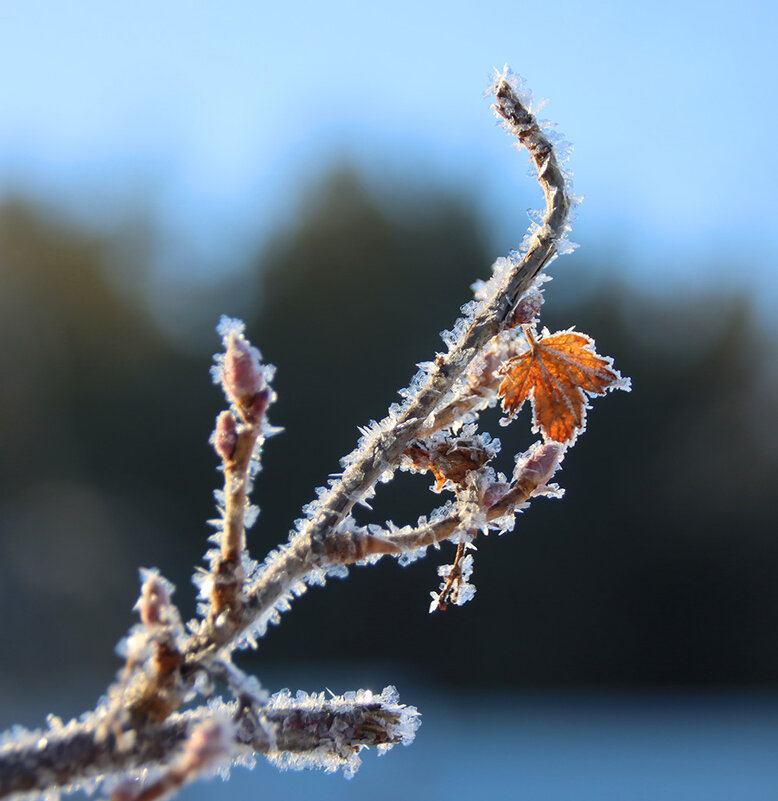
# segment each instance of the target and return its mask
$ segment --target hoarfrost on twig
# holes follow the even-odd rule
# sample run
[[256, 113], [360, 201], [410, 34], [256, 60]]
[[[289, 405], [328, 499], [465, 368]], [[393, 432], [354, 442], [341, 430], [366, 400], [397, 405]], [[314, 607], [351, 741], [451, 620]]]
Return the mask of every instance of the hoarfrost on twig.
[[[346, 577], [350, 565], [369, 565], [388, 555], [404, 566], [449, 542], [457, 549], [452, 563], [439, 567], [440, 589], [432, 593], [431, 611], [465, 603], [474, 597], [475, 539], [493, 530], [511, 531], [517, 514], [536, 496], [560, 497], [559, 486], [549, 483], [580, 429], [565, 441], [546, 436], [518, 458], [510, 479], [491, 466], [501, 442], [480, 428], [479, 412], [496, 404], [504, 393], [501, 368], [527, 356], [543, 302], [544, 267], [573, 247], [568, 238], [574, 197], [565, 163], [568, 149], [548, 123], [537, 121], [530, 91], [506, 69], [493, 78], [494, 113], [529, 156], [545, 199], [545, 209], [530, 212], [530, 228], [519, 249], [494, 262], [491, 279], [474, 284], [475, 299], [461, 307], [461, 316], [441, 336], [446, 351], [423, 363], [384, 419], [359, 428], [358, 446], [340, 461], [343, 470], [317, 491], [285, 541], [258, 563], [249, 554], [247, 533], [260, 511], [249, 499], [261, 467], [263, 442], [280, 431], [269, 422], [269, 411], [276, 398], [272, 385], [275, 370], [247, 338], [243, 322], [223, 316], [217, 329], [225, 350], [216, 356], [211, 376], [224, 392], [228, 407], [218, 415], [211, 438], [224, 484], [215, 493], [217, 511], [205, 564], [194, 575], [200, 598], [197, 618], [183, 625], [172, 599], [173, 587], [155, 570], [142, 571], [139, 618], [118, 649], [126, 664], [97, 708], [66, 724], [51, 716], [44, 730], [11, 729], [0, 738], [0, 796], [53, 795], [101, 785], [117, 801], [149, 801], [172, 794], [189, 781], [252, 762], [262, 754], [283, 769], [317, 768], [354, 775], [363, 748], [374, 747], [380, 752], [412, 742], [421, 720], [416, 708], [400, 704], [393, 686], [377, 694], [365, 689], [334, 697], [283, 690], [272, 695], [231, 662], [235, 649], [256, 648], [270, 625], [278, 623], [297, 597], [331, 577]], [[355, 507], [369, 507], [378, 483], [390, 482], [398, 469], [433, 474], [433, 491], [454, 496], [412, 525], [357, 522]], [[220, 685], [234, 700], [228, 703], [215, 693]], [[590, 385], [574, 386], [569, 392], [592, 392]]]

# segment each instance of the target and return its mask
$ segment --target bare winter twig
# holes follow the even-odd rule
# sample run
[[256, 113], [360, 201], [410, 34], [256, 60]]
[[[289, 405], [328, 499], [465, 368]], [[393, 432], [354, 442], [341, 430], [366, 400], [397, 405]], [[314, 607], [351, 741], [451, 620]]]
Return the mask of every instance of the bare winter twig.
[[[0, 749], [0, 796], [64, 790], [103, 781], [115, 801], [148, 801], [170, 795], [192, 779], [264, 755], [284, 767], [317, 767], [354, 773], [361, 748], [375, 745], [380, 751], [412, 740], [420, 719], [414, 708], [400, 705], [392, 687], [375, 696], [367, 690], [330, 698], [283, 692], [272, 696], [230, 662], [234, 650], [254, 644], [298, 595], [355, 564], [368, 564], [388, 555], [406, 564], [447, 539], [457, 544], [454, 564], [440, 567], [441, 591], [432, 593], [431, 611], [472, 598], [473, 540], [482, 533], [512, 529], [515, 515], [535, 496], [562, 494], [550, 481], [584, 424], [583, 409], [588, 397], [628, 385], [583, 335], [533, 336], [542, 301], [541, 272], [557, 254], [572, 248], [567, 239], [572, 198], [567, 177], [548, 133], [533, 115], [529, 94], [506, 71], [494, 79], [495, 114], [529, 154], [545, 199], [545, 208], [518, 251], [494, 263], [492, 279], [476, 286], [476, 298], [444, 339], [449, 349], [423, 365], [404, 395], [383, 420], [366, 428], [356, 450], [342, 460], [344, 471], [310, 504], [288, 540], [258, 565], [248, 554], [246, 532], [257, 513], [248, 501], [265, 439], [276, 432], [266, 417], [276, 396], [271, 387], [273, 372], [245, 337], [242, 324], [225, 318], [220, 325], [224, 349], [213, 370], [230, 406], [218, 416], [211, 440], [225, 476], [208, 569], [196, 576], [201, 592], [200, 616], [184, 626], [172, 599], [173, 587], [154, 571], [145, 571], [138, 606], [140, 621], [123, 641], [124, 669], [97, 709], [65, 725], [53, 718], [42, 732], [9, 731]], [[361, 526], [352, 516], [355, 505], [369, 501], [379, 481], [389, 481], [397, 470], [434, 473], [436, 492], [452, 491], [454, 498], [413, 525], [398, 527], [390, 522]], [[543, 438], [518, 458], [510, 479], [490, 467], [500, 442], [478, 428], [478, 412], [505, 399], [505, 384], [510, 384], [510, 419], [527, 398], [533, 404], [535, 428]], [[215, 685], [223, 685], [235, 701], [228, 704], [215, 695]], [[520, 385], [519, 366], [532, 376], [533, 386]], [[549, 416], [564, 415], [563, 425], [547, 427]], [[540, 360], [538, 340], [545, 344], [546, 362]]]

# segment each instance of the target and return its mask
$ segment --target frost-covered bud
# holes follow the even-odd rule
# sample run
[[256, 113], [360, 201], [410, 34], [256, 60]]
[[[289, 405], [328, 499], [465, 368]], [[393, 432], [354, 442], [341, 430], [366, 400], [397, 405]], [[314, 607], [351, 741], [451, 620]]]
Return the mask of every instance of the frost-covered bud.
[[221, 385], [228, 400], [233, 406], [233, 410], [241, 421], [253, 425], [263, 424], [263, 435], [268, 436], [277, 431], [267, 426], [264, 416], [268, 406], [277, 399], [270, 385], [274, 374], [274, 366], [261, 363], [261, 353], [244, 336], [244, 325], [241, 321], [224, 317], [217, 328], [221, 335], [225, 349], [224, 353], [215, 355], [215, 364], [211, 370], [214, 382]]
[[231, 411], [225, 410], [218, 415], [215, 427], [210, 441], [219, 457], [226, 463], [233, 456], [238, 439], [237, 426], [235, 418]]
[[539, 487], [548, 483], [551, 478], [556, 471], [564, 454], [564, 446], [559, 443], [552, 441], [535, 445], [518, 459], [514, 473], [516, 479], [524, 478], [530, 480]]
[[508, 320], [508, 326], [513, 327], [526, 324], [531, 324], [535, 322], [539, 314], [543, 301], [543, 296], [541, 292], [533, 288], [531, 288], [521, 297]]
[[222, 366], [222, 384], [227, 397], [236, 404], [241, 404], [247, 399], [252, 399], [264, 387], [264, 374], [260, 360], [259, 351], [248, 343], [242, 335], [236, 331], [232, 331], [229, 336]]
[[146, 625], [165, 624], [170, 622], [171, 597], [173, 589], [172, 585], [153, 570], [140, 569], [141, 577], [143, 581], [140, 596], [135, 607], [139, 613], [142, 622]]
[[483, 490], [481, 500], [481, 504], [487, 509], [501, 500], [510, 489], [510, 485], [504, 481], [496, 481], [487, 484]]
[[190, 767], [199, 768], [229, 753], [234, 735], [234, 730], [227, 719], [213, 719], [203, 721], [194, 728], [186, 744], [184, 758]]

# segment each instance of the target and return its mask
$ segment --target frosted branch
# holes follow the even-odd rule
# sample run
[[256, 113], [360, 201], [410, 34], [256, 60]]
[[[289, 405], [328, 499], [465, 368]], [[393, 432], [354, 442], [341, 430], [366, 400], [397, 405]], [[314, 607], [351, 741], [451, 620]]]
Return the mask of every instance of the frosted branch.
[[389, 415], [364, 442], [339, 481], [334, 484], [320, 501], [320, 509], [305, 527], [304, 533], [310, 535], [312, 541], [318, 540], [341, 522], [355, 504], [365, 496], [384, 472], [395, 466], [410, 441], [419, 434], [425, 422], [486, 343], [497, 335], [505, 326], [523, 295], [530, 289], [537, 274], [555, 257], [557, 242], [566, 236], [571, 202], [567, 189], [567, 179], [558, 162], [553, 146], [511, 82], [506, 72], [497, 77], [492, 87], [496, 101], [492, 108], [508, 130], [529, 153], [537, 171], [537, 178], [545, 198], [545, 212], [524, 253], [509, 260], [506, 269], [496, 273], [490, 281], [491, 286], [485, 298], [459, 326], [461, 333], [447, 354], [439, 356], [398, 415]]
[[[347, 466], [340, 479], [334, 481], [315, 505], [316, 510], [290, 538], [289, 544], [267, 559], [259, 578], [247, 587], [243, 615], [233, 617], [230, 627], [219, 630], [210, 627], [200, 632], [188, 650], [195, 655], [215, 647], [232, 647], [247, 630], [255, 629], [261, 637], [266, 625], [265, 617], [280, 603], [286, 607], [293, 596], [292, 588], [312, 572], [329, 564], [327, 541], [356, 504], [372, 493], [379, 477], [398, 467], [403, 453], [414, 438], [427, 431], [425, 423], [489, 343], [514, 320], [520, 302], [529, 291], [531, 295], [537, 274], [555, 257], [557, 241], [566, 236], [571, 205], [567, 177], [558, 163], [554, 148], [507, 73], [497, 76], [492, 88], [496, 101], [492, 108], [508, 130], [530, 154], [547, 204], [541, 225], [535, 226], [523, 253], [498, 262], [481, 300], [454, 328], [461, 332], [447, 354], [442, 354], [418, 375], [402, 409], [392, 412], [365, 434], [357, 450], [344, 460]], [[477, 397], [474, 402], [460, 401], [461, 406], [447, 412], [445, 420], [434, 423], [435, 429], [448, 425], [456, 412], [471, 411], [478, 403]]]
[[219, 327], [226, 351], [217, 356], [212, 376], [221, 386], [231, 407], [218, 415], [211, 441], [222, 462], [224, 489], [220, 496], [223, 502], [217, 535], [221, 550], [211, 556], [211, 573], [208, 585], [210, 605], [208, 616], [211, 627], [218, 630], [229, 623], [234, 627], [239, 621], [242, 606], [247, 556], [245, 536], [248, 499], [253, 477], [259, 472], [261, 449], [265, 438], [277, 432], [267, 421], [267, 408], [277, 399], [270, 385], [275, 369], [271, 366], [262, 364], [261, 354], [244, 338], [242, 322], [223, 317]]
[[[236, 762], [250, 765], [255, 755], [267, 756], [282, 767], [294, 769], [311, 766], [353, 774], [359, 764], [358, 753], [365, 747], [377, 747], [381, 752], [397, 744], [410, 744], [420, 723], [418, 711], [398, 703], [395, 688], [388, 687], [378, 696], [366, 690], [325, 699], [323, 695], [277, 693], [260, 711], [268, 723], [261, 725], [238, 704], [218, 704], [197, 711], [171, 715], [163, 723], [136, 731], [134, 738], [117, 738], [112, 731], [100, 737], [102, 710], [90, 714], [84, 719], [63, 725], [57, 721], [45, 731], [13, 732], [13, 739], [0, 746], [0, 799], [17, 794], [41, 792], [54, 787], [69, 791], [88, 789], [112, 776], [117, 782], [142, 770], [150, 771], [152, 785], [165, 774], [169, 781], [183, 783], [211, 766], [224, 767]], [[208, 760], [201, 751], [193, 754], [194, 746], [208, 749]], [[199, 730], [201, 740], [192, 744], [192, 738]], [[179, 771], [169, 778], [168, 771]]]
[[[119, 646], [126, 665], [98, 708], [65, 725], [53, 717], [45, 731], [10, 730], [0, 741], [0, 797], [88, 789], [104, 782], [114, 801], [153, 801], [170, 795], [192, 780], [264, 756], [284, 768], [314, 767], [354, 774], [362, 748], [374, 746], [380, 751], [412, 740], [420, 721], [416, 709], [400, 705], [393, 687], [376, 696], [368, 690], [330, 697], [283, 691], [272, 696], [230, 661], [233, 650], [254, 644], [307, 587], [348, 571], [348, 565], [372, 563], [388, 555], [405, 564], [447, 540], [457, 545], [453, 564], [440, 566], [441, 592], [432, 592], [432, 610], [471, 599], [476, 589], [470, 584], [475, 538], [492, 530], [507, 531], [532, 497], [562, 495], [550, 481], [583, 425], [583, 411], [567, 426], [539, 427], [543, 440], [518, 457], [510, 480], [491, 467], [500, 441], [479, 429], [478, 412], [496, 403], [505, 383], [505, 367], [525, 361], [554, 337], [536, 343], [528, 331], [536, 322], [542, 304], [541, 271], [559, 253], [567, 251], [571, 198], [567, 177], [550, 138], [531, 112], [529, 96], [506, 71], [493, 81], [494, 113], [529, 154], [545, 199], [545, 210], [532, 225], [520, 250], [496, 261], [490, 281], [478, 284], [475, 301], [462, 308], [464, 315], [443, 338], [448, 350], [424, 365], [384, 420], [367, 426], [356, 449], [342, 460], [344, 472], [320, 492], [288, 539], [258, 566], [247, 554], [246, 531], [258, 513], [249, 500], [264, 440], [276, 432], [266, 415], [276, 396], [271, 387], [274, 370], [244, 336], [242, 322], [223, 317], [218, 329], [225, 347], [212, 371], [229, 404], [217, 418], [211, 441], [220, 460], [225, 483], [216, 495], [219, 512], [205, 569], [194, 575], [201, 593], [200, 616], [184, 627], [172, 598], [173, 587], [155, 571], [141, 571], [140, 619]], [[512, 376], [512, 413], [528, 398], [536, 405], [540, 386], [549, 400], [543, 419], [610, 388], [627, 388], [608, 360], [586, 350], [594, 342], [569, 330], [563, 336], [583, 342], [583, 351], [560, 362], [548, 385], [526, 383]], [[435, 493], [452, 492], [455, 497], [413, 526], [359, 526], [350, 514], [357, 503], [367, 504], [379, 480], [390, 480], [398, 469], [433, 473]], [[588, 360], [606, 368], [598, 383], [584, 369]], [[227, 704], [215, 693], [220, 684], [236, 699]]]

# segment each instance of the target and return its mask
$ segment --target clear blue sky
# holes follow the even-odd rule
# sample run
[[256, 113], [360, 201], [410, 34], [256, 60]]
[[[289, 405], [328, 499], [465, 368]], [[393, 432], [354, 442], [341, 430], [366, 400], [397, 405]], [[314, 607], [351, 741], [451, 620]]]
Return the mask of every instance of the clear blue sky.
[[151, 202], [191, 263], [209, 256], [229, 261], [229, 244], [248, 242], [259, 227], [268, 231], [291, 210], [305, 180], [322, 172], [335, 156], [349, 157], [376, 175], [388, 165], [399, 180], [414, 174], [468, 190], [484, 209], [496, 215], [495, 248], [521, 241], [527, 204], [539, 205], [524, 166], [495, 125], [482, 95], [492, 66], [509, 63], [539, 96], [551, 99], [544, 111], [575, 146], [571, 163], [577, 191], [585, 196], [574, 235], [592, 259], [606, 240], [632, 264], [634, 275], [652, 283], [671, 275], [683, 284], [705, 277], [709, 268], [721, 280], [721, 265], [733, 254], [740, 260], [736, 283], [755, 281], [766, 318], [778, 297], [778, 231], [774, 222], [778, 159], [773, 139], [778, 126], [776, 34], [778, 15], [775, 2], [588, 2], [448, 2], [430, 1], [291, 3], [249, 1], [137, 0], [133, 2], [0, 0], [0, 194], [19, 187], [87, 216], [109, 218], [133, 201]]

